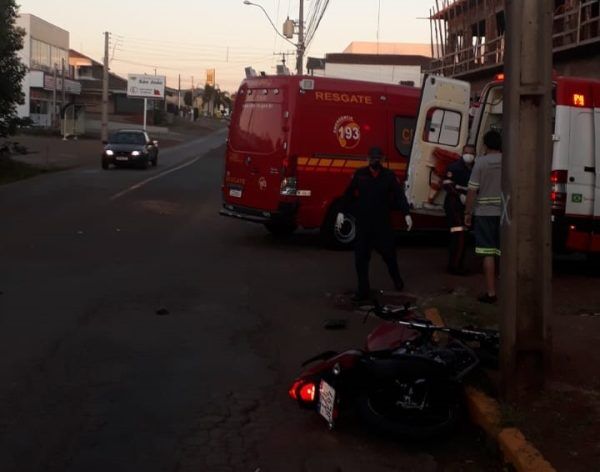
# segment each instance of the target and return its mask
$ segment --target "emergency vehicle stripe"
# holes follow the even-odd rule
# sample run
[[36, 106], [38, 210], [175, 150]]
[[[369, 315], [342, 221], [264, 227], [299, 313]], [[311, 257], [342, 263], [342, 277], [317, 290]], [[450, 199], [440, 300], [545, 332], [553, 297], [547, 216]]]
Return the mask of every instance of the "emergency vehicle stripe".
[[[362, 160], [342, 158], [319, 158], [299, 157], [297, 160], [297, 165], [299, 169], [308, 170], [317, 170], [320, 172], [328, 170], [329, 168], [333, 168], [336, 170], [341, 170], [342, 168], [349, 169], [354, 169], [362, 167], [367, 164]], [[390, 163], [388, 166], [390, 170], [401, 171], [406, 170], [408, 164], [404, 163]]]

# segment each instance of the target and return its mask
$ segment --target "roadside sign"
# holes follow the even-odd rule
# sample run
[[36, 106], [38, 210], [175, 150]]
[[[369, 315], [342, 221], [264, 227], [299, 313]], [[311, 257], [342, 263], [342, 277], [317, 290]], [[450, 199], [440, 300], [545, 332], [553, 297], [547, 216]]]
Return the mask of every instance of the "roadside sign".
[[206, 84], [214, 87], [215, 85], [215, 69], [207, 69], [206, 72]]
[[162, 76], [138, 74], [128, 74], [127, 96], [132, 98], [165, 99], [165, 89], [166, 77]]

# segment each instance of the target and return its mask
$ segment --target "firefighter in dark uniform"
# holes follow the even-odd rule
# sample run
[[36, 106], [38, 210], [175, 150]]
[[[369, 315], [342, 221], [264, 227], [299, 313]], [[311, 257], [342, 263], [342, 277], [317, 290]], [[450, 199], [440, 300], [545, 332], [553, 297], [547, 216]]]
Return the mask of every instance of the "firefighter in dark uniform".
[[[412, 220], [409, 214], [409, 206], [403, 189], [394, 172], [382, 166], [382, 161], [384, 157], [382, 150], [376, 146], [369, 150], [368, 161], [369, 165], [356, 171], [343, 197], [343, 210], [354, 214], [356, 218], [355, 262], [358, 279], [358, 289], [352, 301], [360, 301], [369, 299], [370, 295], [369, 272], [369, 263], [372, 249], [378, 251], [386, 264], [396, 290], [402, 291], [404, 283], [400, 275], [396, 256], [395, 235], [392, 223], [391, 212], [396, 209], [404, 213], [408, 231], [412, 228]], [[335, 225], [342, 226], [344, 219], [344, 213], [338, 213]]]
[[462, 157], [448, 166], [443, 184], [446, 191], [446, 197], [444, 203], [444, 207], [447, 219], [450, 234], [448, 272], [455, 275], [466, 275], [467, 272], [464, 266], [464, 260], [467, 228], [464, 223], [465, 203], [469, 180], [475, 157], [475, 148], [471, 145], [466, 145], [463, 149]]

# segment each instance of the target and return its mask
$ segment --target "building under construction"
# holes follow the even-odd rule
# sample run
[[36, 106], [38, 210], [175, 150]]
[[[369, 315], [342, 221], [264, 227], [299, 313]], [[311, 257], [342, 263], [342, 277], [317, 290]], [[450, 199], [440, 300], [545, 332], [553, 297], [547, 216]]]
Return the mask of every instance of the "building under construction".
[[[432, 56], [439, 58], [432, 61], [430, 72], [469, 81], [476, 92], [497, 73], [502, 72], [504, 60], [506, 21], [505, 0], [436, 0], [435, 5], [430, 11]], [[549, 0], [554, 2], [553, 31], [553, 67], [557, 74], [587, 77], [600, 77], [600, 0]]]

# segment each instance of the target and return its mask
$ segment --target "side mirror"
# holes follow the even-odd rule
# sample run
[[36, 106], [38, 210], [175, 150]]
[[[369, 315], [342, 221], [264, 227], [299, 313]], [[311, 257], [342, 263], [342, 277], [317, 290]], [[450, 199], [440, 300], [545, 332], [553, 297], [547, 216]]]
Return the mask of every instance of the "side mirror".
[[152, 143], [155, 147], [158, 147], [159, 144], [158, 140], [153, 140]]

